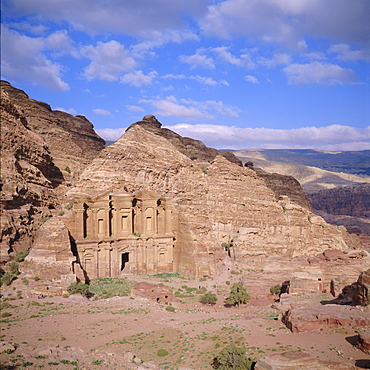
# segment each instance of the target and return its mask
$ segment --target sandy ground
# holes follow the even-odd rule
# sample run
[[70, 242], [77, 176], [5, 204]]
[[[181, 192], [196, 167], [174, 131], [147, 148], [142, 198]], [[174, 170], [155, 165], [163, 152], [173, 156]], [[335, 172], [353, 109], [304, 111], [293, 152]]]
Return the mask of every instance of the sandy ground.
[[[222, 304], [223, 295], [228, 289], [222, 276], [217, 280], [209, 280], [205, 282], [175, 278], [165, 279], [156, 279], [144, 276], [136, 276], [129, 279], [163, 284], [177, 289], [185, 284], [190, 287], [198, 287], [202, 285], [218, 291], [219, 301], [215, 306], [203, 306], [198, 301], [199, 296], [184, 298], [173, 304], [175, 312], [166, 311], [166, 305], [148, 301], [144, 298], [114, 297], [102, 300], [92, 300], [57, 297], [47, 297], [42, 300], [28, 294], [33, 284], [23, 285], [20, 279], [2, 291], [3, 297], [12, 306], [2, 310], [12, 315], [1, 319], [1, 342], [17, 344], [15, 351], [9, 350], [0, 354], [1, 369], [33, 368], [58, 369], [91, 369], [100, 368], [117, 369], [136, 368], [123, 362], [123, 356], [130, 351], [143, 361], [142, 368], [179, 369], [212, 369], [211, 364], [212, 360], [222, 348], [231, 343], [245, 346], [250, 356], [257, 358], [274, 352], [290, 350], [305, 351], [322, 360], [351, 363], [359, 368], [370, 368], [370, 357], [353, 346], [357, 333], [353, 328], [332, 329], [328, 328], [315, 333], [292, 334], [278, 319], [278, 312], [271, 308], [273, 296], [266, 305], [266, 300], [259, 303], [257, 298], [239, 307], [226, 308]], [[157, 355], [158, 349], [164, 349], [169, 353], [162, 357]], [[311, 294], [310, 300], [318, 298]]]

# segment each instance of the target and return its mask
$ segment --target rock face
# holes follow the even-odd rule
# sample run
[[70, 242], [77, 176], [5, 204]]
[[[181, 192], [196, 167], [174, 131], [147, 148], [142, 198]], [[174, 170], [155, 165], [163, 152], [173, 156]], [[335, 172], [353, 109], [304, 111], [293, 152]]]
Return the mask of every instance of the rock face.
[[355, 370], [357, 367], [350, 364], [335, 362], [326, 361], [322, 361], [304, 352], [297, 352], [292, 351], [286, 352], [278, 353], [263, 357], [262, 359], [258, 360], [254, 368], [256, 370], [289, 370], [304, 369], [327, 370], [331, 369], [340, 370]]
[[205, 145], [201, 141], [181, 136], [171, 130], [160, 127], [163, 125], [152, 115], [145, 115], [142, 120], [135, 123], [128, 127], [126, 131], [138, 125], [147, 130], [155, 134], [165, 138], [179, 150], [179, 151], [193, 160], [205, 162], [211, 162], [218, 155], [223, 156], [231, 162], [242, 166], [242, 161], [236, 158], [233, 153], [226, 151], [220, 151], [213, 148], [210, 148]]
[[178, 301], [171, 291], [171, 290], [166, 287], [159, 285], [152, 284], [144, 282], [135, 284], [132, 288], [131, 293], [132, 298], [139, 297], [146, 298], [153, 301], [160, 303], [166, 303], [164, 302], [170, 303]]
[[309, 195], [313, 208], [334, 215], [345, 215], [368, 219], [370, 218], [370, 184], [366, 183], [349, 186], [340, 187], [333, 189], [328, 189], [322, 190], [314, 194]]
[[355, 309], [349, 306], [332, 305], [316, 306], [295, 306], [291, 308], [283, 315], [282, 320], [285, 325], [294, 333], [317, 331], [324, 327], [340, 328], [345, 327], [351, 327], [370, 328], [370, 311], [367, 309], [363, 310]]
[[[157, 134], [159, 124], [150, 118], [131, 126], [116, 143], [104, 149], [83, 172], [77, 185], [66, 195], [72, 199], [82, 192], [93, 195], [109, 192], [126, 192], [134, 194], [140, 191], [151, 191], [167, 198], [172, 208], [172, 232], [175, 237], [173, 270], [187, 276], [207, 276], [219, 274], [224, 258], [228, 255], [242, 267], [251, 268], [263, 268], [269, 256], [279, 255], [289, 258], [300, 255], [314, 256], [327, 249], [347, 250], [346, 232], [342, 229], [326, 224], [323, 219], [312, 214], [305, 201], [297, 201], [295, 196], [278, 196], [271, 183], [250, 168], [242, 167], [218, 155], [209, 163], [200, 165], [181, 152], [172, 142], [161, 134]], [[226, 251], [223, 242], [229, 246]]]
[[370, 354], [370, 329], [366, 330], [367, 329], [364, 329], [359, 332], [358, 340], [356, 346], [362, 351], [367, 354]]
[[52, 111], [49, 105], [29, 98], [24, 92], [11, 86], [8, 82], [1, 81], [1, 219], [0, 240], [1, 262], [8, 260], [10, 253], [17, 253], [31, 246], [36, 231], [45, 219], [61, 212], [59, 199], [74, 182], [82, 170], [104, 147], [104, 140], [98, 137], [94, 131], [92, 124], [83, 117], [75, 117], [63, 112]]
[[[30, 252], [22, 265], [22, 269], [27, 275], [36, 276], [42, 279], [70, 280], [70, 275], [73, 275], [72, 264], [76, 259], [72, 252], [70, 237], [68, 230], [64, 224], [59, 218], [54, 217], [49, 219], [40, 227], [36, 233], [34, 242]], [[76, 279], [72, 277], [72, 281]]]

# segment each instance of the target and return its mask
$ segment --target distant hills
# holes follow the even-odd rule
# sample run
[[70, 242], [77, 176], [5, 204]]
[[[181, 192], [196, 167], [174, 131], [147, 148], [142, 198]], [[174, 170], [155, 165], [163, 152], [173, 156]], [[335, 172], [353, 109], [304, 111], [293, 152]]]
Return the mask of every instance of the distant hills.
[[363, 175], [370, 176], [370, 150], [358, 151], [341, 151], [333, 152], [320, 150], [306, 149], [244, 149], [240, 150], [230, 150], [236, 155], [241, 158], [253, 158], [253, 160], [270, 161], [301, 165], [310, 166], [333, 172], [342, 172], [350, 174]]
[[[351, 232], [370, 235], [370, 150], [358, 151], [332, 152], [307, 149], [302, 150], [290, 149], [243, 149], [241, 150], [229, 150], [245, 163], [249, 161], [253, 162], [254, 167], [259, 167], [266, 171], [295, 177], [301, 184], [311, 202], [315, 212], [323, 217], [327, 222], [345, 226]], [[370, 239], [363, 240], [364, 243], [370, 245]]]
[[256, 167], [260, 167], [269, 172], [274, 172], [295, 177], [301, 184], [307, 194], [314, 193], [321, 190], [335, 188], [339, 186], [345, 186], [370, 182], [370, 150], [358, 151], [332, 152], [308, 149], [243, 149], [239, 150], [230, 150], [240, 159], [244, 162], [252, 161]]

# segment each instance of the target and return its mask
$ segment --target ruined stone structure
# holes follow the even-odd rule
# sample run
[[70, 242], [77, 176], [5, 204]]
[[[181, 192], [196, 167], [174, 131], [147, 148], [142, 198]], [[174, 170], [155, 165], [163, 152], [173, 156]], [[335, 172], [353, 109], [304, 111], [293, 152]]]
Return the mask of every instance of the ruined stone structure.
[[124, 273], [143, 274], [152, 274], [173, 271], [174, 239], [171, 228], [171, 212], [167, 200], [152, 192], [139, 193], [135, 195], [126, 193], [105, 193], [93, 199], [87, 200], [76, 200], [73, 209], [73, 214], [66, 222], [76, 245], [75, 251], [79, 265], [87, 279], [102, 277], [116, 277]]

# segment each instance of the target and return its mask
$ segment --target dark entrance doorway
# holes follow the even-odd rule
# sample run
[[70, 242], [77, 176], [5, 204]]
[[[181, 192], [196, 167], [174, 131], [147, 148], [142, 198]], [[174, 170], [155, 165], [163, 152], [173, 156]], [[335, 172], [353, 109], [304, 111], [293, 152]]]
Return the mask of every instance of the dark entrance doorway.
[[127, 251], [126, 253], [122, 253], [121, 258], [121, 271], [123, 271], [127, 262], [129, 262], [129, 254]]

